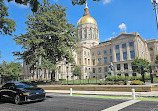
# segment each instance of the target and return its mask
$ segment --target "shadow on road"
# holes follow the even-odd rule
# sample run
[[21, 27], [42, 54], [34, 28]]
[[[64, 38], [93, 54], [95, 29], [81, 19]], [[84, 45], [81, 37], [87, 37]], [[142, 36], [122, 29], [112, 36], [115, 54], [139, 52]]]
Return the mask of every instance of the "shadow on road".
[[46, 96], [46, 98], [54, 98], [51, 96]]
[[13, 103], [13, 101], [2, 99], [1, 101], [0, 99], [0, 104], [9, 103]]

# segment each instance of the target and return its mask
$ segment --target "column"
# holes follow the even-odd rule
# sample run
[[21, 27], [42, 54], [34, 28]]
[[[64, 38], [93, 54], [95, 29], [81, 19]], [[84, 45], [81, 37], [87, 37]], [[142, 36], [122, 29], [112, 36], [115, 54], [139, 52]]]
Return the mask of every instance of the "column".
[[137, 41], [138, 43], [137, 38], [135, 38], [134, 44], [135, 56], [136, 57], [138, 57], [138, 46]]
[[82, 39], [80, 40], [83, 40], [84, 36], [84, 31], [82, 27], [81, 31], [82, 29]]
[[112, 52], [113, 62], [116, 62], [116, 55], [115, 48], [115, 44], [112, 49]]
[[124, 64], [120, 64], [120, 71], [124, 71]]
[[123, 55], [122, 48], [122, 44], [120, 44], [119, 47], [120, 57], [120, 61], [123, 61]]
[[86, 27], [86, 35], [87, 35], [86, 39], [88, 39], [89, 38], [88, 33], [88, 27]]
[[129, 43], [126, 43], [127, 49], [127, 60], [131, 60], [130, 51]]

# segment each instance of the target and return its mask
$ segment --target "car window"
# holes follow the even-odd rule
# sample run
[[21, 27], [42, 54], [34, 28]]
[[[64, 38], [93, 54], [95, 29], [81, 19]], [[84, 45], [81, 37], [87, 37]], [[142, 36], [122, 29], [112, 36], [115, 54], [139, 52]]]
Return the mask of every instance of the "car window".
[[35, 87], [35, 86], [30, 84], [24, 83], [19, 83], [15, 85], [17, 89], [18, 88], [26, 88]]
[[9, 89], [10, 85], [11, 86], [13, 85], [10, 83], [8, 83], [2, 86], [3, 89]]

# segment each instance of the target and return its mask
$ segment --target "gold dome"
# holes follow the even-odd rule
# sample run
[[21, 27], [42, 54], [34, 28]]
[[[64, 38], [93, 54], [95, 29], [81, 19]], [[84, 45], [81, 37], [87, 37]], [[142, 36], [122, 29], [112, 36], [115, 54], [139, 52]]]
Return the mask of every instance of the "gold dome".
[[97, 25], [97, 23], [94, 18], [89, 15], [85, 15], [87, 16], [82, 16], [84, 17], [80, 18], [77, 24], [77, 26], [81, 24], [88, 23], [92, 23]]

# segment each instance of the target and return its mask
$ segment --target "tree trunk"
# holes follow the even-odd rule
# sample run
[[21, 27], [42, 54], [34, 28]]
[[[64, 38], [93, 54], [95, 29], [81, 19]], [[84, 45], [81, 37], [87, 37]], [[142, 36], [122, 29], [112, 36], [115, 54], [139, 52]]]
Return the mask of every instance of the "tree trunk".
[[52, 70], [51, 75], [51, 81], [54, 82], [55, 82], [55, 70]]

